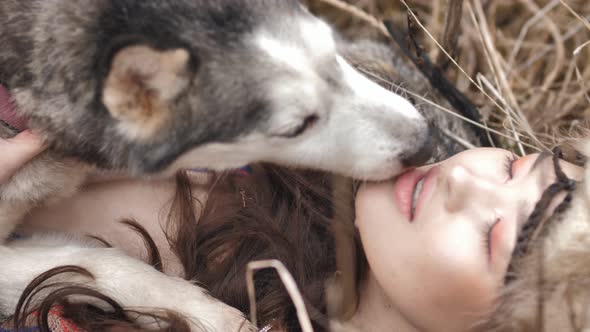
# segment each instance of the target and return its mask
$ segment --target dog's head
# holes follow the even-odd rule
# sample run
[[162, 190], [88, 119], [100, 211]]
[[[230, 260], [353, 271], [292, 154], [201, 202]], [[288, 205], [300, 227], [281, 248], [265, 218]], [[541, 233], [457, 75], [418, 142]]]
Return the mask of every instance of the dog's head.
[[[113, 133], [130, 146], [127, 166], [137, 173], [151, 173], [182, 168], [205, 167], [213, 169], [226, 169], [258, 161], [264, 161], [325, 170], [364, 179], [383, 179], [399, 173], [405, 166], [412, 166], [427, 159], [430, 144], [428, 127], [425, 120], [407, 100], [369, 80], [350, 65], [339, 53], [333, 30], [295, 1], [276, 0], [210, 1], [171, 1], [154, 4], [134, 5], [135, 15], [142, 19], [110, 18], [102, 23], [122, 30], [109, 43], [100, 100], [116, 122]], [[113, 1], [114, 10], [124, 11], [118, 6], [139, 1]], [[150, 17], [151, 13], [159, 13], [160, 17]]]

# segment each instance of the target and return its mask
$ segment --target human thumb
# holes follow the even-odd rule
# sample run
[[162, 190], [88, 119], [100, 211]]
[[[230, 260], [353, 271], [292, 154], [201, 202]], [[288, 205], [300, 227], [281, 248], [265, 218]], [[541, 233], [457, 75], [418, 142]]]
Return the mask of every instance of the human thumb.
[[8, 139], [0, 139], [0, 184], [7, 182], [14, 174], [28, 162], [40, 153], [46, 148], [40, 138], [29, 131], [25, 131], [12, 138]]

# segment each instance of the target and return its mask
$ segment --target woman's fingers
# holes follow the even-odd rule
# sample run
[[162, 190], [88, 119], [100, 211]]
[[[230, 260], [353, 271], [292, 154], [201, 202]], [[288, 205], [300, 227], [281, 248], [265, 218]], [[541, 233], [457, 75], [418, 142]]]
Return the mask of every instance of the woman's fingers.
[[46, 148], [38, 136], [29, 131], [24, 131], [13, 138], [7, 139], [0, 139], [0, 185], [5, 183], [22, 167]]

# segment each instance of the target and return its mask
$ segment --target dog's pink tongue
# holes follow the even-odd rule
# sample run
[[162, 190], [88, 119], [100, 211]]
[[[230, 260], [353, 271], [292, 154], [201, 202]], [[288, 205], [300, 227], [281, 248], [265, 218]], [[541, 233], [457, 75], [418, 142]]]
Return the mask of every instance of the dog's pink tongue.
[[0, 85], [0, 120], [6, 123], [15, 129], [19, 131], [23, 131], [27, 129], [27, 124], [25, 119], [17, 114], [15, 110], [14, 103], [12, 102], [10, 94], [4, 86]]

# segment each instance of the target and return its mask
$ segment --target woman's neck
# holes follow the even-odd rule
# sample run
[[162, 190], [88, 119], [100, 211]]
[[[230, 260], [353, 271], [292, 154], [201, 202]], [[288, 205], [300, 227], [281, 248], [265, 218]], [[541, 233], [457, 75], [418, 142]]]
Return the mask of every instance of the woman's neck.
[[401, 332], [415, 332], [419, 330], [409, 322], [397, 309], [391, 302], [371, 273], [369, 272], [366, 280], [362, 281], [360, 289], [360, 300], [358, 310], [348, 323], [353, 327], [361, 331], [381, 331], [386, 332], [390, 331]]

